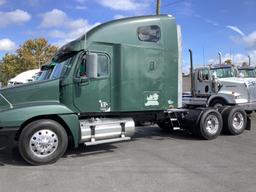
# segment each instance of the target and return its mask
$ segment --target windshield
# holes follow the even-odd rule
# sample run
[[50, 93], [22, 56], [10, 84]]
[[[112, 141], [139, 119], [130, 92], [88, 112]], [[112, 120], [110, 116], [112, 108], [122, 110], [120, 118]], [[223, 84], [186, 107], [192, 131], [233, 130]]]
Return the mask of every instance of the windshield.
[[217, 68], [211, 69], [211, 73], [214, 74], [216, 74], [217, 77], [220, 78], [237, 77], [237, 74], [235, 70], [233, 70], [235, 69], [231, 67], [227, 67], [225, 68]]
[[256, 77], [256, 73], [254, 69], [239, 69], [239, 73], [243, 75], [243, 77], [248, 78], [255, 78]]
[[41, 68], [41, 73], [36, 80], [39, 81], [45, 80], [49, 79], [50, 76], [54, 67], [46, 66], [48, 67], [45, 66], [42, 70]]
[[43, 66], [42, 65], [41, 72], [40, 76], [36, 79], [39, 81], [51, 79], [57, 79], [61, 77], [62, 77], [68, 73], [72, 63], [71, 61], [74, 56], [74, 54], [69, 54], [67, 55], [66, 55], [61, 59], [53, 61], [50, 64]]

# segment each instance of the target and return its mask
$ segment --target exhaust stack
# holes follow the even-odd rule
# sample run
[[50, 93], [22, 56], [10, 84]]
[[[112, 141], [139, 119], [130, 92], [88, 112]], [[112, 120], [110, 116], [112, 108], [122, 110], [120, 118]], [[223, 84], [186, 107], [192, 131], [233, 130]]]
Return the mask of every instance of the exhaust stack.
[[191, 90], [190, 90], [193, 97], [195, 96], [194, 89], [194, 85], [193, 72], [194, 68], [193, 70], [193, 54], [191, 49], [189, 49], [190, 57], [190, 69], [191, 83]]

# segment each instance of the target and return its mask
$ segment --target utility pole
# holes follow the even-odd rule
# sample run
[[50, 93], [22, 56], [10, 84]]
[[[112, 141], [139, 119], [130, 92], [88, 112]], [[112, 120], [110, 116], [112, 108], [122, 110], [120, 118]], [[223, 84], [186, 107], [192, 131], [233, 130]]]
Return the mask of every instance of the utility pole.
[[156, 13], [156, 15], [160, 15], [160, 8], [161, 0], [157, 0]]

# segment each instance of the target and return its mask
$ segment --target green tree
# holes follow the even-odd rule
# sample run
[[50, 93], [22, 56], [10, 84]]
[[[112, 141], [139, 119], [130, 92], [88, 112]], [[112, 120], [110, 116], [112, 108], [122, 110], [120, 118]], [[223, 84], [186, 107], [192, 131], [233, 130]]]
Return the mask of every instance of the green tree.
[[3, 57], [1, 62], [0, 63], [0, 81], [5, 85], [6, 85], [8, 80], [13, 77], [22, 72], [27, 70], [40, 68], [41, 65], [46, 63], [47, 62], [52, 58], [55, 53], [57, 49], [57, 47], [49, 44], [47, 40], [43, 38], [37, 38], [39, 39], [34, 39], [28, 40], [17, 49], [16, 54], [7, 54]]
[[22, 45], [20, 47], [17, 51], [17, 54], [24, 69], [29, 70], [27, 69], [31, 69], [40, 68], [41, 65], [47, 62], [52, 58], [55, 53], [58, 47], [48, 44], [47, 40], [43, 38], [39, 38], [39, 39], [28, 40]]
[[224, 63], [227, 64], [232, 64], [232, 60], [231, 59], [227, 59], [227, 61], [226, 59]]
[[6, 86], [7, 81], [11, 78], [18, 74], [18, 73], [22, 72], [22, 70], [19, 66], [18, 58], [17, 55], [11, 54], [6, 54], [3, 58], [1, 62], [0, 69], [0, 81], [4, 83]]

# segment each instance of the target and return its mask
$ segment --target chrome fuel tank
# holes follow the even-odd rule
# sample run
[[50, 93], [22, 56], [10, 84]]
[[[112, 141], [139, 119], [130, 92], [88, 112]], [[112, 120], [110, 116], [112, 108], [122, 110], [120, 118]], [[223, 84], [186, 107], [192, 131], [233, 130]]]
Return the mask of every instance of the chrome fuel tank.
[[93, 140], [98, 140], [96, 141], [102, 140], [118, 138], [123, 137], [130, 137], [134, 134], [135, 130], [135, 123], [132, 118], [91, 118], [93, 119], [80, 120], [81, 137], [81, 141], [84, 142], [92, 141]]

